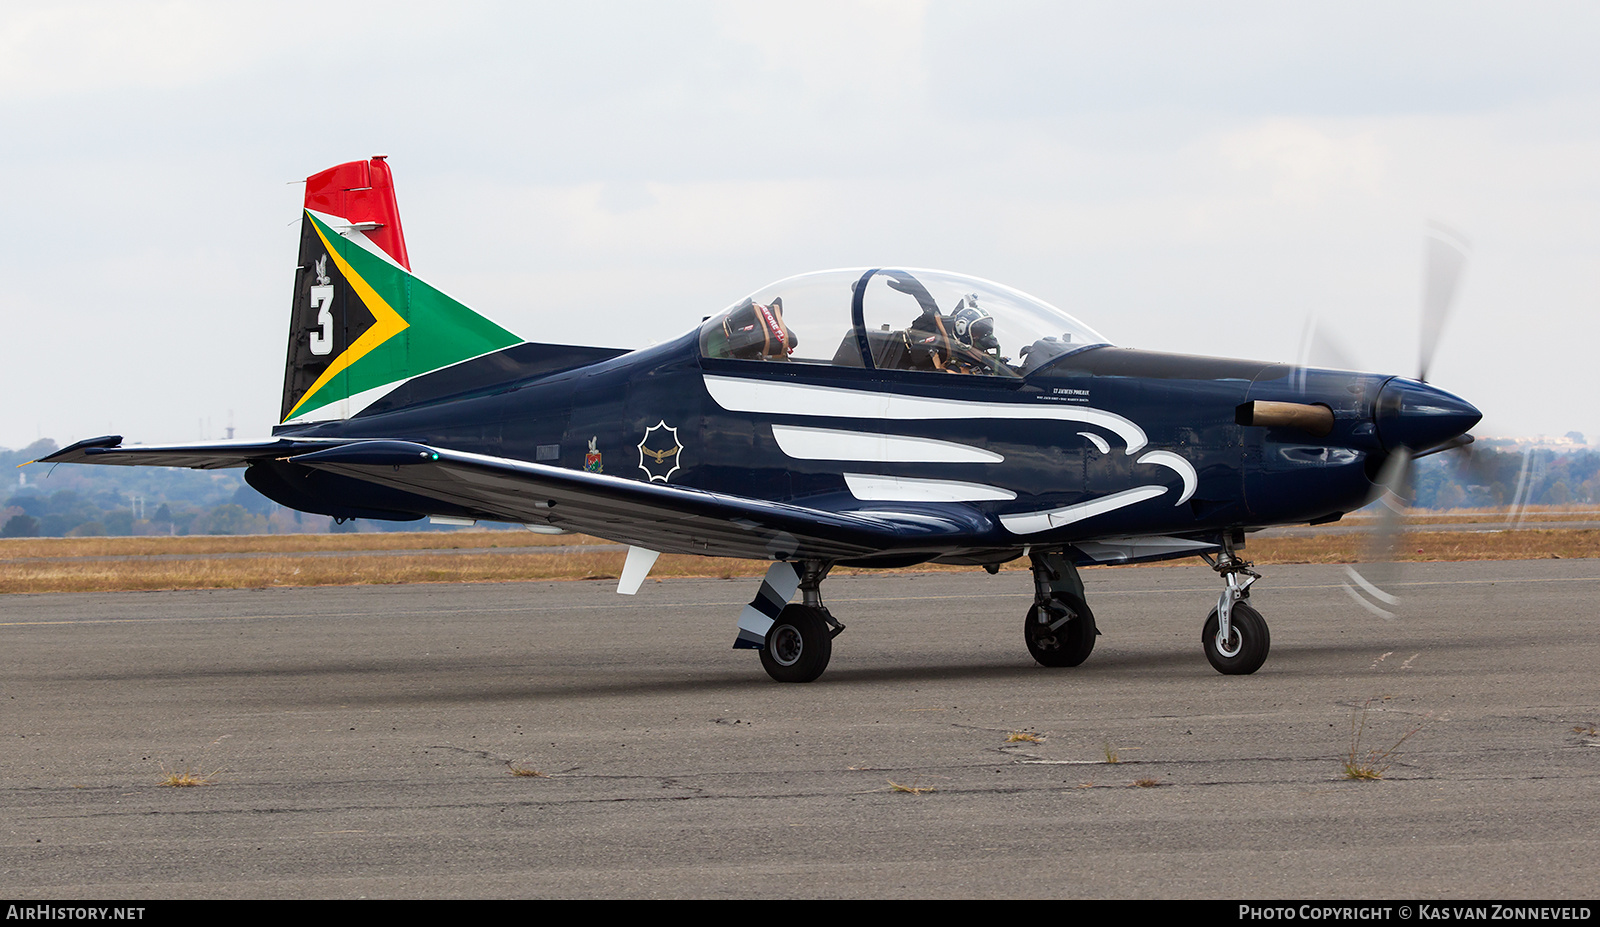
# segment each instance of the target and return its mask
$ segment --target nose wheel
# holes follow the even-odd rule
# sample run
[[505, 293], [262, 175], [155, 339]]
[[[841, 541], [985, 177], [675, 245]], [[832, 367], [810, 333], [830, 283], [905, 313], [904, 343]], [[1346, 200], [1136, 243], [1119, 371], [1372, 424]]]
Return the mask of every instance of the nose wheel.
[[1261, 576], [1249, 568], [1251, 564], [1237, 556], [1235, 546], [1242, 543], [1242, 537], [1237, 543], [1232, 537], [1224, 537], [1223, 549], [1217, 557], [1201, 554], [1225, 580], [1226, 586], [1204, 624], [1201, 637], [1207, 659], [1218, 672], [1227, 675], [1248, 675], [1257, 671], [1264, 663], [1270, 650], [1270, 634], [1265, 619], [1247, 602], [1250, 586]]
[[1267, 624], [1260, 614], [1249, 605], [1237, 603], [1232, 606], [1229, 632], [1225, 639], [1219, 635], [1220, 623], [1217, 609], [1212, 610], [1203, 628], [1201, 637], [1207, 659], [1218, 672], [1228, 675], [1246, 675], [1254, 673], [1266, 660], [1270, 647], [1270, 634]]

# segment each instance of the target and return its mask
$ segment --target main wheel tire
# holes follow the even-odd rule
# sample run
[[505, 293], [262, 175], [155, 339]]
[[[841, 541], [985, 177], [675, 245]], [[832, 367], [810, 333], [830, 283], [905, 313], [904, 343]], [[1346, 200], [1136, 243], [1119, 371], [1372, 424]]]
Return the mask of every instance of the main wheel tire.
[[1266, 660], [1270, 649], [1270, 633], [1266, 622], [1254, 608], [1241, 602], [1231, 608], [1230, 637], [1225, 651], [1218, 648], [1216, 639], [1219, 626], [1218, 612], [1213, 609], [1203, 627], [1202, 641], [1207, 659], [1218, 672], [1228, 675], [1248, 675], [1258, 670]]
[[779, 682], [802, 683], [813, 681], [821, 675], [830, 661], [832, 636], [821, 612], [803, 605], [794, 604], [785, 606], [767, 634], [764, 648], [759, 652], [762, 665], [771, 678]]
[[1094, 647], [1097, 630], [1092, 612], [1082, 599], [1069, 593], [1056, 598], [1073, 612], [1075, 617], [1053, 631], [1038, 621], [1038, 605], [1031, 607], [1027, 614], [1025, 626], [1025, 639], [1029, 652], [1038, 663], [1047, 667], [1070, 667], [1079, 665], [1087, 659]]

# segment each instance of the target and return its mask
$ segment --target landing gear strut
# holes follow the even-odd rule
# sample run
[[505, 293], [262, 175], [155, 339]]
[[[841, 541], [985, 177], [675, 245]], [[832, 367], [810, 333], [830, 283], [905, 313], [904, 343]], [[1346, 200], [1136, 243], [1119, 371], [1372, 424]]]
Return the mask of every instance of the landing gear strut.
[[1071, 667], [1083, 663], [1091, 653], [1098, 633], [1092, 613], [1085, 601], [1082, 582], [1070, 557], [1065, 552], [1030, 552], [1035, 588], [1035, 602], [1026, 615], [1024, 634], [1029, 652], [1039, 664], [1049, 667]]
[[826, 668], [831, 658], [831, 640], [845, 628], [829, 612], [821, 601], [820, 584], [833, 565], [824, 561], [805, 561], [801, 570], [799, 587], [803, 602], [784, 606], [768, 631], [760, 655], [763, 668], [775, 681], [801, 683], [816, 680]]
[[1247, 603], [1250, 586], [1261, 576], [1250, 568], [1252, 564], [1238, 556], [1235, 546], [1242, 546], [1242, 540], [1230, 534], [1224, 536], [1223, 550], [1216, 555], [1201, 555], [1224, 579], [1227, 585], [1219, 597], [1218, 605], [1210, 613], [1203, 627], [1201, 640], [1208, 660], [1218, 672], [1229, 675], [1248, 675], [1258, 670], [1267, 658], [1270, 648], [1269, 628], [1261, 615]]

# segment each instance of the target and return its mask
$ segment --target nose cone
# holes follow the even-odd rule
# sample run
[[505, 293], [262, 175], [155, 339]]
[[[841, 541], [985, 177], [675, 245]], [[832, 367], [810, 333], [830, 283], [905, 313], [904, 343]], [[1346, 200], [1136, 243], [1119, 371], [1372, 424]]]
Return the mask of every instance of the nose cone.
[[1481, 411], [1459, 397], [1421, 382], [1397, 377], [1389, 381], [1380, 392], [1375, 411], [1375, 420], [1381, 442], [1386, 450], [1393, 450], [1403, 446], [1413, 451], [1423, 451], [1441, 444], [1466, 432], [1481, 419]]

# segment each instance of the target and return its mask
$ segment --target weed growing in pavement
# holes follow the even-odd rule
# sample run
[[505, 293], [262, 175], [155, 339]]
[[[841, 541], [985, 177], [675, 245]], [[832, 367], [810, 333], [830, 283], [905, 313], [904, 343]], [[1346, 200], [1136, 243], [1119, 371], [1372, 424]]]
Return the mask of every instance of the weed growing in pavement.
[[163, 769], [163, 776], [159, 784], [170, 787], [192, 787], [209, 785], [221, 771], [220, 769], [209, 773], [204, 773], [187, 769], [179, 771], [168, 772]]
[[1412, 728], [1386, 749], [1371, 748], [1364, 745], [1365, 729], [1373, 702], [1386, 702], [1387, 698], [1372, 698], [1352, 713], [1350, 749], [1343, 766], [1343, 778], [1348, 780], [1367, 781], [1381, 780], [1396, 760], [1401, 746], [1422, 728], [1421, 723]]

